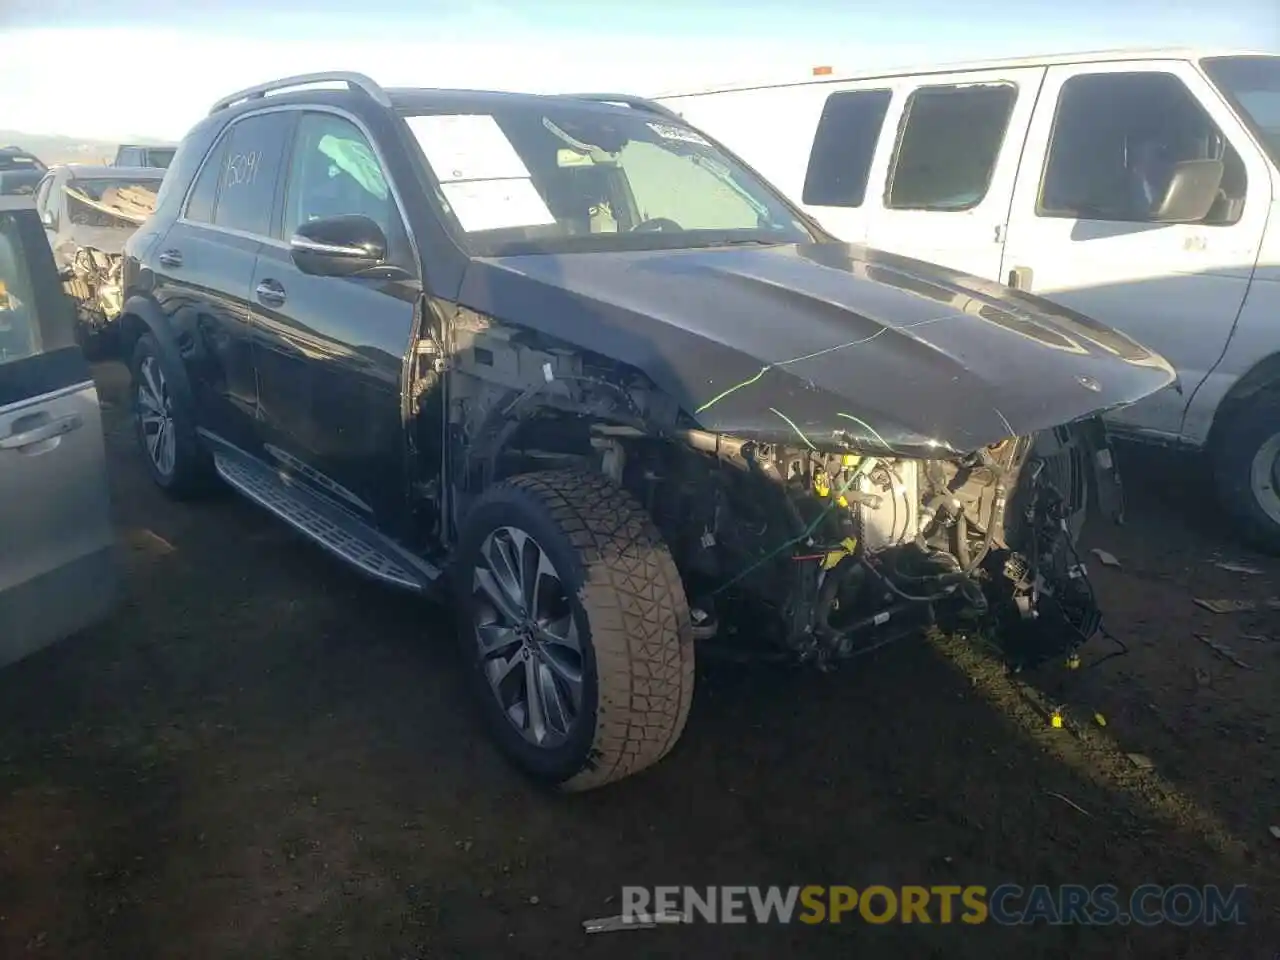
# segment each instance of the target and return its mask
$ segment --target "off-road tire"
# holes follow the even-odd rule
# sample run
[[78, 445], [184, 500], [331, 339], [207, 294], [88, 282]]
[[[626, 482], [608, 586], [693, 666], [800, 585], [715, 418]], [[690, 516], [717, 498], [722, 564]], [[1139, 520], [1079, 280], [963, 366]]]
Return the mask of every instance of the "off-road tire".
[[1222, 509], [1231, 520], [1241, 538], [1259, 549], [1272, 554], [1280, 554], [1280, 524], [1265, 511], [1253, 489], [1251, 479], [1253, 460], [1263, 445], [1280, 432], [1280, 392], [1269, 391], [1256, 395], [1228, 414], [1216, 431], [1211, 451], [1216, 493]]
[[[209, 494], [217, 487], [216, 476], [210, 455], [201, 443], [196, 432], [194, 414], [189, 401], [190, 393], [184, 369], [168, 360], [150, 332], [139, 337], [133, 351], [130, 364], [131, 379], [130, 394], [131, 416], [143, 463], [152, 479], [165, 493], [176, 499], [190, 499]], [[166, 476], [157, 469], [148, 453], [138, 410], [138, 387], [143, 362], [150, 357], [155, 357], [169, 386], [172, 399], [171, 414], [175, 430], [175, 463], [171, 474]]]
[[[516, 765], [537, 780], [570, 792], [592, 789], [639, 772], [663, 758], [679, 739], [686, 722], [694, 688], [694, 642], [687, 598], [670, 552], [645, 510], [627, 492], [602, 475], [570, 470], [542, 472], [514, 477], [485, 491], [464, 518], [453, 576], [459, 609], [458, 623], [464, 661], [481, 712], [500, 748]], [[472, 576], [484, 538], [500, 526], [515, 526], [534, 538], [555, 565], [570, 596], [584, 654], [583, 709], [568, 741], [546, 750], [527, 742], [505, 717], [481, 669], [473, 622]]]

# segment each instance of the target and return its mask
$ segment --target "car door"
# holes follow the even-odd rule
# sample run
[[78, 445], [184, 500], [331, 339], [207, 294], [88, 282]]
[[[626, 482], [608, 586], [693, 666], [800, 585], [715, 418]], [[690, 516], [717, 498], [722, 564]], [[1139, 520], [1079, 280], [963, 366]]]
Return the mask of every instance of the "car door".
[[867, 241], [871, 246], [933, 262], [988, 279], [997, 279], [1020, 153], [1044, 74], [1042, 66], [897, 79], [894, 83], [895, 97], [889, 120], [896, 125], [896, 137], [882, 136], [881, 158], [873, 181], [883, 186], [867, 198]]
[[[1267, 165], [1235, 118], [1188, 62], [1154, 60], [1052, 67], [1048, 72], [1041, 100], [1029, 134], [1011, 216], [1002, 273], [1032, 291], [1117, 328], [1165, 356], [1178, 372], [1177, 384], [1112, 415], [1113, 423], [1139, 432], [1178, 436], [1190, 398], [1224, 351], [1249, 286], [1270, 206]], [[1167, 176], [1176, 161], [1220, 159], [1223, 172], [1218, 199], [1199, 222], [1157, 222], [1147, 194], [1152, 176]]]
[[92, 624], [109, 613], [118, 592], [99, 402], [89, 367], [74, 339], [74, 315], [70, 301], [63, 296], [43, 230], [31, 201], [0, 200], [0, 665], [11, 662]]
[[245, 116], [231, 123], [210, 149], [193, 183], [181, 214], [148, 256], [155, 278], [154, 296], [167, 317], [189, 367], [199, 427], [248, 452], [255, 452], [260, 442], [257, 429], [258, 393], [253, 367], [250, 330], [249, 301], [257, 252], [272, 233], [271, 214], [282, 155], [287, 142], [290, 114], [276, 111]]
[[405, 476], [405, 439], [401, 397], [405, 356], [409, 347], [421, 285], [418, 281], [307, 276], [294, 265], [287, 241], [296, 226], [316, 218], [359, 213], [376, 221], [388, 239], [388, 259], [416, 278], [419, 270], [384, 167], [364, 130], [347, 116], [321, 110], [300, 111], [283, 194], [278, 239], [261, 247], [253, 279], [254, 358], [266, 451], [281, 467], [385, 532], [394, 533], [403, 516]]

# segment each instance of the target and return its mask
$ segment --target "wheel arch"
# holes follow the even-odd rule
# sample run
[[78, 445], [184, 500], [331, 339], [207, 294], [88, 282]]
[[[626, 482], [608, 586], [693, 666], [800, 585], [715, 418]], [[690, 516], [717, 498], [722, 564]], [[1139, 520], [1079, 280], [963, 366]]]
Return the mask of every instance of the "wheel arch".
[[[175, 335], [165, 314], [153, 300], [145, 296], [135, 294], [126, 300], [118, 324], [121, 356], [129, 360], [132, 356], [138, 341], [148, 333], [152, 335], [160, 351], [171, 364], [173, 369], [186, 371], [186, 365]], [[192, 398], [188, 377], [184, 376], [170, 387], [180, 392], [184, 401], [190, 402]]]

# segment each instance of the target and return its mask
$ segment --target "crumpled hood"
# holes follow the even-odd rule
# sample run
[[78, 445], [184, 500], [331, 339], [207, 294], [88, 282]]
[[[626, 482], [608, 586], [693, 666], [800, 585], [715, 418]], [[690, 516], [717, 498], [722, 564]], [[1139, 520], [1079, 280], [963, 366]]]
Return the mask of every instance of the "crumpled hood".
[[839, 242], [691, 250], [518, 256], [475, 260], [464, 279], [460, 300], [466, 306], [632, 364], [647, 374], [706, 429], [752, 439], [915, 451], [968, 450], [1017, 434], [1026, 434], [1139, 400], [1174, 381], [1167, 361], [1110, 328], [1038, 298], [912, 259]]

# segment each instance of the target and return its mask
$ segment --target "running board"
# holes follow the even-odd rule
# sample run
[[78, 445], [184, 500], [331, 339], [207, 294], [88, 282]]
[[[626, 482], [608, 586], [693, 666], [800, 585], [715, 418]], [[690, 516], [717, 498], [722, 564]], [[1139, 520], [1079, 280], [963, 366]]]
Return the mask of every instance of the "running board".
[[312, 540], [366, 575], [383, 582], [416, 592], [426, 592], [442, 573], [439, 569], [393, 544], [366, 523], [271, 471], [247, 457], [223, 450], [215, 450], [213, 456], [216, 471], [223, 480], [238, 492], [275, 515]]

